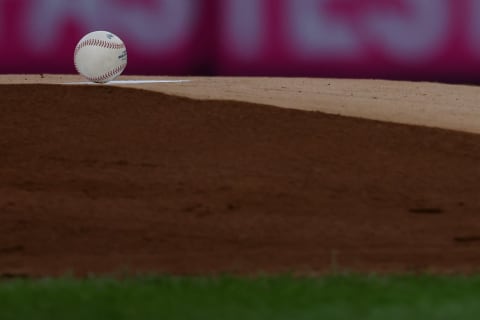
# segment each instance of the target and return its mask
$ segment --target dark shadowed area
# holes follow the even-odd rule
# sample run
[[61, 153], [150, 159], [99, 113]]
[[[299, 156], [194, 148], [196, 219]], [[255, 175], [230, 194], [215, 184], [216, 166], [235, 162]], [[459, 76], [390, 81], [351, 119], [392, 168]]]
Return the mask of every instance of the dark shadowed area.
[[2, 85], [0, 105], [0, 273], [3, 277], [101, 274], [120, 272], [135, 273], [204, 274], [232, 273], [245, 274], [294, 272], [304, 274], [344, 271], [367, 272], [471, 272], [480, 270], [480, 136], [450, 131], [378, 122], [231, 101], [198, 101], [139, 90], [98, 86]]

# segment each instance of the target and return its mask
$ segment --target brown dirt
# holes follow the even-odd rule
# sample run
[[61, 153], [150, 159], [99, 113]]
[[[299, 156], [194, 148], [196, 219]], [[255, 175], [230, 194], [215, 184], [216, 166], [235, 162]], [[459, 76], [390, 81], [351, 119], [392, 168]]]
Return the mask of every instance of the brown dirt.
[[324, 273], [333, 271], [386, 272], [424, 271], [435, 272], [469, 272], [480, 270], [480, 135], [350, 118], [229, 101], [198, 101], [139, 90], [109, 87], [81, 87], [37, 85], [2, 85], [0, 107], [0, 274], [4, 276], [35, 276], [58, 275], [70, 272], [78, 275], [111, 273], [120, 271], [183, 274], [213, 274], [224, 272], [247, 274], [266, 272]]

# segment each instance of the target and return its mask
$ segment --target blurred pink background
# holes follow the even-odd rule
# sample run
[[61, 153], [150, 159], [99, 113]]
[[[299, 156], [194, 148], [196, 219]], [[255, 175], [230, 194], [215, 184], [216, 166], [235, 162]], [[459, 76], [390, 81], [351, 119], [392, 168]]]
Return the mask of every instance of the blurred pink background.
[[401, 79], [456, 82], [480, 82], [480, 1], [475, 0], [64, 0], [0, 0], [0, 44], [1, 48], [0, 73], [74, 73], [73, 52], [76, 44], [83, 35], [93, 30], [107, 30], [120, 36], [126, 43], [129, 54], [128, 74], [181, 75], [247, 75], [339, 77]]

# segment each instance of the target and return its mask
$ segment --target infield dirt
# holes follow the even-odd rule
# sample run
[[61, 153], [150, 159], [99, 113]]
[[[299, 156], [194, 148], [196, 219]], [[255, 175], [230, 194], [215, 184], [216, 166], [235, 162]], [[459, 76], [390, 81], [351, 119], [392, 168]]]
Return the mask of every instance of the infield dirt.
[[471, 272], [480, 270], [480, 136], [475, 134], [343, 117], [314, 112], [285, 109], [243, 102], [195, 100], [135, 89], [98, 86], [31, 85], [0, 85], [0, 274], [4, 276], [53, 276], [71, 273], [78, 275], [124, 272], [134, 273], [205, 274], [231, 273], [244, 274], [293, 272], [299, 274], [339, 272]]

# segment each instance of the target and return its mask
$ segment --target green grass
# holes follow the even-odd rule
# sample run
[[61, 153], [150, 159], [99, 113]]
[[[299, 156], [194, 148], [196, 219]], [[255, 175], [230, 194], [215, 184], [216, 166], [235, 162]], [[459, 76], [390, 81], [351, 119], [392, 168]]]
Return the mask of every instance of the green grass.
[[207, 278], [145, 277], [117, 281], [112, 279], [93, 279], [79, 280], [71, 279], [17, 280], [0, 282], [0, 320], [19, 319], [179, 319], [276, 319], [427, 319], [480, 319], [480, 277], [398, 276], [387, 277], [373, 276], [334, 276], [322, 278], [269, 277], [250, 279], [229, 277]]

